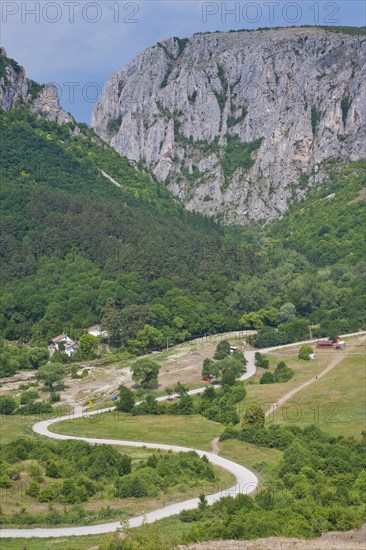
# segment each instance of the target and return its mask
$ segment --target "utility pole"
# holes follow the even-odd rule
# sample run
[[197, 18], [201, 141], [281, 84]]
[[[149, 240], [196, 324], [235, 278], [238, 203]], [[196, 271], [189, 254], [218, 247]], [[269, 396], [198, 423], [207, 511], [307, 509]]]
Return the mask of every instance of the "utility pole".
[[169, 344], [169, 339], [167, 336], [167, 348], [166, 348], [168, 352]]

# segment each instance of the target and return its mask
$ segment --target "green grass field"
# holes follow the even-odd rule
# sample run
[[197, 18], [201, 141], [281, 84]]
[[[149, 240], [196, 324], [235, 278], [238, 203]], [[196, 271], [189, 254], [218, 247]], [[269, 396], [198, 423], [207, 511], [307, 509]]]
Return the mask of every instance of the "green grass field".
[[258, 447], [249, 443], [243, 442], [236, 440], [226, 440], [219, 443], [219, 451], [221, 455], [234, 461], [250, 469], [257, 475], [261, 487], [272, 479], [274, 470], [278, 464], [284, 452], [275, 449], [271, 449], [263, 447]]
[[58, 433], [90, 437], [96, 437], [112, 439], [123, 439], [135, 441], [141, 441], [172, 444], [191, 447], [211, 451], [211, 440], [221, 434], [224, 428], [221, 424], [210, 421], [198, 415], [182, 416], [172, 416], [168, 415], [156, 416], [132, 416], [111, 412], [93, 416], [88, 419], [82, 418], [64, 421], [51, 426], [51, 430]]
[[305, 361], [297, 359], [298, 353], [298, 349], [289, 349], [276, 352], [265, 356], [270, 362], [269, 369], [272, 373], [276, 366], [280, 361], [284, 361], [294, 372], [294, 376], [286, 383], [277, 383], [260, 385], [259, 380], [266, 370], [262, 369], [257, 369], [256, 375], [246, 383], [247, 396], [246, 400], [255, 401], [260, 403], [267, 409], [270, 403], [275, 403], [280, 397], [316, 375], [324, 369], [328, 365], [330, 358], [327, 352], [318, 353], [315, 361]]
[[316, 357], [315, 361], [302, 361], [297, 358], [298, 348], [292, 348], [279, 351], [266, 356], [270, 361], [270, 371], [273, 371], [278, 362], [282, 360], [286, 362], [287, 366], [294, 370], [294, 376], [286, 383], [259, 385], [259, 379], [265, 371], [259, 368], [254, 378], [246, 383], [247, 396], [244, 401], [238, 404], [239, 414], [242, 414], [250, 403], [258, 403], [266, 410], [286, 394], [321, 373], [333, 361], [340, 359], [334, 368], [324, 376], [297, 393], [292, 397], [266, 420], [267, 424], [272, 422], [281, 424], [290, 423], [295, 423], [302, 427], [309, 424], [316, 423], [322, 429], [334, 435], [353, 435], [358, 436], [365, 427], [365, 360], [364, 347], [358, 338], [351, 338], [348, 343], [348, 347], [345, 351], [325, 350], [315, 349]]
[[313, 384], [298, 393], [288, 402], [295, 405], [290, 409], [281, 408], [275, 418], [276, 423], [285, 423], [287, 416], [295, 416], [295, 407], [299, 418], [296, 424], [302, 427], [308, 424], [315, 423], [323, 430], [333, 435], [352, 435], [360, 438], [361, 431], [365, 429], [365, 362], [363, 354], [355, 354], [346, 357], [332, 370]]
[[54, 407], [54, 412], [50, 414], [22, 415], [0, 415], [0, 443], [3, 444], [7, 443], [15, 438], [27, 436], [33, 436], [32, 426], [33, 424], [42, 420], [59, 417], [66, 414], [68, 410], [65, 406]]

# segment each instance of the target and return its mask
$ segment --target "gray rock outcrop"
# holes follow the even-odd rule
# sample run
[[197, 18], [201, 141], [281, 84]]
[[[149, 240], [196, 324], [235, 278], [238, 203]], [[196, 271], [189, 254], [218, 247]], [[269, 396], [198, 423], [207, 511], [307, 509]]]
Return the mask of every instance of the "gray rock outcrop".
[[181, 198], [189, 209], [217, 216], [227, 223], [243, 223], [249, 219], [272, 219], [282, 215], [292, 198], [304, 196], [309, 188], [325, 179], [324, 163], [328, 160], [355, 160], [364, 156], [365, 132], [365, 80], [366, 36], [345, 33], [338, 33], [319, 28], [286, 28], [260, 31], [198, 34], [189, 39], [170, 38], [147, 49], [108, 81], [92, 115], [92, 128], [121, 154], [133, 160], [145, 163], [172, 192]]
[[28, 105], [31, 111], [41, 113], [44, 118], [62, 124], [74, 121], [73, 117], [64, 111], [60, 105], [57, 87], [53, 84], [40, 85], [33, 81], [27, 78], [24, 69], [16, 62], [12, 59], [8, 58], [4, 48], [0, 48], [1, 73], [0, 74], [0, 105], [6, 111], [21, 105]]

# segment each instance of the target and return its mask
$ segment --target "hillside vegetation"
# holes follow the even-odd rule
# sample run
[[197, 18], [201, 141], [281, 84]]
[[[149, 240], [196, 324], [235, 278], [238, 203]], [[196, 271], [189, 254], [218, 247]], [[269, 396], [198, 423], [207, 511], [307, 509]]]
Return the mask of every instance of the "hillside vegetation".
[[[325, 335], [356, 330], [364, 326], [364, 244], [361, 230], [364, 212], [364, 163], [327, 163], [328, 183], [312, 191], [304, 201], [294, 203], [281, 220], [261, 227], [253, 223], [243, 227], [224, 228], [210, 218], [186, 211], [176, 198], [147, 172], [120, 156], [85, 125], [72, 122], [62, 125], [45, 120], [40, 113], [32, 114], [25, 105], [0, 113], [0, 129], [3, 139], [1, 163], [2, 197], [1, 217], [2, 301], [0, 320], [3, 340], [29, 339], [32, 345], [45, 345], [49, 338], [63, 331], [78, 339], [87, 326], [100, 322], [109, 334], [109, 344], [123, 346], [134, 354], [161, 348], [194, 336], [236, 329], [260, 329], [257, 346], [288, 342], [308, 337], [310, 324], [321, 325], [312, 333]], [[234, 146], [235, 159], [228, 158], [228, 163], [246, 162]], [[1, 361], [3, 375], [11, 373], [4, 366]]]

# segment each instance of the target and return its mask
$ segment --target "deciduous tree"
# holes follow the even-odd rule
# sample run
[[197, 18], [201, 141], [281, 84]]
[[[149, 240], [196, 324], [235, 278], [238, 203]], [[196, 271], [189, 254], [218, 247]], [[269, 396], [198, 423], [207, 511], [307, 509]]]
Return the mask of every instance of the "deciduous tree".
[[139, 383], [146, 388], [150, 388], [157, 383], [158, 375], [160, 368], [159, 364], [149, 359], [141, 359], [132, 364], [132, 377], [134, 381]]

